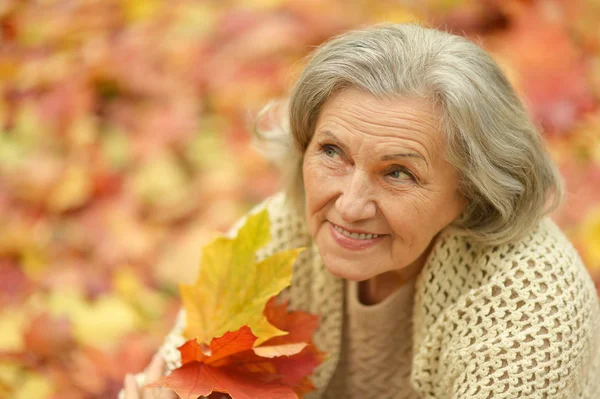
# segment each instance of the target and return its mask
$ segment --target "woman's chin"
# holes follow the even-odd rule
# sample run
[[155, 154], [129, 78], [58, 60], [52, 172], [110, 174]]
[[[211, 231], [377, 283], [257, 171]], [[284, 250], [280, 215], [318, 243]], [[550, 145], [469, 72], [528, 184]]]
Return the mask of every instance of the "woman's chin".
[[343, 265], [336, 262], [325, 262], [324, 265], [327, 270], [333, 275], [339, 278], [354, 281], [362, 281], [367, 279], [370, 277], [359, 272], [355, 271], [351, 265]]

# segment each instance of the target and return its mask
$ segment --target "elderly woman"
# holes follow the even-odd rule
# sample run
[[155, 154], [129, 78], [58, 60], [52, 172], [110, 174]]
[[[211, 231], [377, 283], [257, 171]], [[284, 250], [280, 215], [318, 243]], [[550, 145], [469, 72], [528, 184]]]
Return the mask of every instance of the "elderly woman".
[[[259, 257], [287, 248], [308, 247], [295, 264], [293, 284], [285, 293], [294, 308], [322, 315], [315, 343], [330, 355], [312, 377], [317, 389], [309, 398], [438, 398], [442, 399], [561, 398], [600, 399], [600, 306], [594, 284], [572, 245], [546, 215], [561, 200], [561, 179], [526, 111], [497, 65], [482, 49], [464, 38], [414, 25], [385, 25], [343, 34], [320, 47], [311, 58], [292, 92], [284, 128], [263, 133], [260, 138], [282, 165], [288, 183], [285, 191], [264, 202], [272, 217], [272, 241]], [[180, 335], [186, 318], [183, 314], [150, 367], [150, 380], [162, 372], [162, 358], [169, 370], [178, 366], [177, 346], [185, 341]], [[140, 397], [134, 378], [126, 380], [127, 398]]]

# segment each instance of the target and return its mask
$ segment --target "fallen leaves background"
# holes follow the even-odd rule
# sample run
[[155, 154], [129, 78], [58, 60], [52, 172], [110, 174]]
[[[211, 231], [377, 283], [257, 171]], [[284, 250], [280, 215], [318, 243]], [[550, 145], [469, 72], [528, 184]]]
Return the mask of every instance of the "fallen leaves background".
[[271, 167], [249, 148], [251, 118], [268, 100], [286, 95], [311, 48], [335, 33], [374, 22], [420, 20], [469, 36], [489, 50], [505, 70], [543, 132], [567, 181], [567, 204], [553, 216], [574, 241], [600, 287], [600, 29], [600, 2], [596, 0], [429, 0], [420, 2], [393, 0], [229, 0], [225, 1], [95, 0], [0, 1], [0, 342], [0, 398], [115, 398], [125, 373], [142, 370], [172, 323], [178, 306], [176, 283], [194, 281], [200, 249], [217, 231], [224, 231], [254, 204], [277, 190], [277, 178]]

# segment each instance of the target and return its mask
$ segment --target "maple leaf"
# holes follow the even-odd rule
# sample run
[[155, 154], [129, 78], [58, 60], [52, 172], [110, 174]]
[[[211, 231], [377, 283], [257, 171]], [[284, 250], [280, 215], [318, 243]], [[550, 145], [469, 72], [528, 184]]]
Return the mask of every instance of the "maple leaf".
[[[206, 396], [214, 392], [228, 393], [232, 398], [239, 399], [258, 397], [289, 398], [298, 398], [292, 388], [281, 383], [261, 381], [261, 377], [275, 372], [274, 368], [268, 368], [268, 361], [256, 361], [256, 354], [253, 347], [257, 338], [247, 326], [243, 326], [238, 331], [228, 332], [221, 337], [213, 339], [208, 350], [204, 350], [196, 340], [190, 340], [179, 348], [182, 358], [182, 367], [175, 370], [168, 376], [149, 386], [163, 386], [173, 390], [182, 398], [196, 398], [201, 395]], [[248, 358], [247, 363], [256, 365], [261, 363], [265, 364], [258, 368], [262, 373], [244, 373], [240, 364], [244, 365], [243, 357]], [[289, 355], [299, 353], [298, 348], [286, 351]], [[285, 348], [281, 353], [286, 354]], [[257, 366], [251, 369], [256, 370]]]
[[272, 338], [259, 346], [254, 346], [257, 338], [246, 325], [234, 332], [227, 332], [221, 337], [213, 339], [207, 348], [192, 338], [179, 348], [182, 359], [182, 366], [150, 386], [161, 386], [174, 390], [181, 398], [195, 398], [217, 392], [227, 393], [234, 399], [240, 399], [260, 397], [279, 398], [294, 398], [315, 388], [307, 377], [324, 358], [310, 341], [317, 324], [317, 317], [301, 312], [286, 312], [287, 303], [277, 305], [274, 298], [266, 304], [265, 315], [278, 327], [289, 327], [289, 334]]
[[265, 308], [264, 313], [267, 319], [275, 326], [280, 329], [289, 332], [284, 336], [274, 337], [264, 343], [264, 345], [274, 345], [298, 342], [308, 342], [312, 340], [312, 336], [318, 325], [318, 317], [314, 315], [299, 311], [291, 312], [287, 312], [287, 301], [278, 305], [275, 297], [270, 299]]
[[298, 355], [291, 357], [279, 357], [273, 360], [273, 364], [282, 378], [282, 382], [294, 387], [295, 392], [300, 395], [315, 390], [308, 377], [325, 358], [325, 354], [317, 350], [312, 340], [313, 333], [318, 327], [318, 317], [301, 311], [287, 312], [287, 302], [277, 304], [276, 298], [272, 298], [267, 304], [264, 312], [266, 317], [274, 326], [288, 332], [288, 335], [274, 337], [264, 343], [263, 346], [275, 346], [301, 342], [309, 343]]
[[[233, 399], [249, 399], [261, 397], [266, 397], [276, 399], [297, 399], [297, 396], [291, 388], [281, 384], [263, 384], [259, 385], [255, 379], [250, 376], [211, 366], [197, 362], [191, 362], [174, 371], [172, 374], [165, 378], [165, 386], [174, 390], [183, 399], [197, 398], [200, 396], [206, 396], [214, 392], [221, 392], [229, 394]], [[160, 386], [158, 382], [147, 386], [151, 387]]]
[[214, 242], [203, 248], [202, 266], [194, 285], [180, 285], [181, 295], [187, 318], [187, 326], [184, 334], [188, 339], [197, 338], [200, 343], [207, 344], [212, 338], [221, 336], [229, 331], [236, 331], [246, 324], [257, 337], [255, 345], [259, 345], [269, 339], [286, 333], [269, 323], [263, 312], [266, 302], [291, 283], [292, 265], [302, 248], [279, 252], [258, 263], [254, 262], [255, 252], [266, 244], [270, 238], [270, 223], [268, 213], [266, 209], [248, 217], [246, 222], [239, 231], [236, 238], [231, 239], [223, 237], [217, 238]]

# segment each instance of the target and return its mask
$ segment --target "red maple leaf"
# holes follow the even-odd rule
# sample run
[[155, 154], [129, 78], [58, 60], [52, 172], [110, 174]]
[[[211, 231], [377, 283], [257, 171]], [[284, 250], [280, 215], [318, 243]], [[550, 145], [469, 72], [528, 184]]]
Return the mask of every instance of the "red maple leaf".
[[318, 324], [317, 317], [301, 312], [287, 312], [287, 303], [277, 305], [274, 298], [267, 303], [264, 313], [270, 323], [289, 334], [272, 338], [258, 346], [254, 347], [257, 338], [247, 326], [213, 339], [208, 347], [204, 347], [194, 339], [188, 341], [179, 348], [182, 359], [182, 366], [150, 386], [161, 386], [171, 389], [184, 399], [206, 396], [214, 392], [228, 393], [233, 399], [264, 397], [279, 399], [295, 399], [314, 388], [308, 377], [323, 360], [323, 354], [318, 351], [312, 343], [312, 335]]

